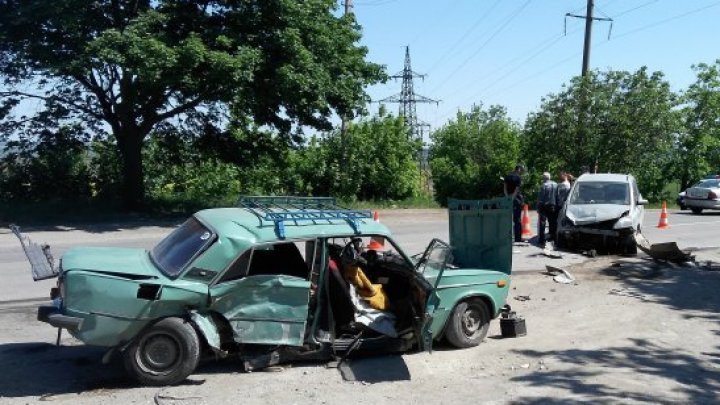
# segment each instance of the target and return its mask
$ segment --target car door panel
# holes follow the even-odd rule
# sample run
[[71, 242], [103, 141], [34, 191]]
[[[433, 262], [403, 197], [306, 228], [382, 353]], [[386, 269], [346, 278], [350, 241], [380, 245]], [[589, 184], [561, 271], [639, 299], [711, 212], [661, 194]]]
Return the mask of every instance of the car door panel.
[[257, 275], [247, 277], [213, 287], [211, 291], [212, 300], [211, 309], [220, 313], [227, 319], [233, 330], [235, 341], [239, 343], [302, 346], [304, 339], [308, 313], [308, 305], [310, 282], [302, 278], [285, 275]]

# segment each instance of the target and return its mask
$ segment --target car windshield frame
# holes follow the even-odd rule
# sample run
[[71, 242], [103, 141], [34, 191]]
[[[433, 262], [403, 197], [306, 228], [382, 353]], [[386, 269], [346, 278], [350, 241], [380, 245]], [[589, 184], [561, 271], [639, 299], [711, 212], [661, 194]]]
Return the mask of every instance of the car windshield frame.
[[179, 276], [192, 261], [210, 246], [216, 238], [215, 233], [195, 217], [191, 217], [182, 224], [153, 247], [150, 252], [150, 256], [155, 265], [167, 276], [171, 278], [175, 278]]
[[[631, 205], [630, 195], [631, 197], [630, 183], [622, 181], [585, 181], [576, 183], [568, 200], [568, 205], [594, 205], [598, 204], [619, 205]], [[607, 190], [608, 186], [614, 186], [616, 185], [620, 185], [624, 186], [624, 199], [616, 199], [608, 198]], [[602, 196], [599, 194], [594, 194], [599, 198], [592, 198], [594, 192], [589, 189], [597, 189], [602, 191]], [[581, 198], [581, 188], [585, 188], [589, 190], [586, 193], [586, 197]]]

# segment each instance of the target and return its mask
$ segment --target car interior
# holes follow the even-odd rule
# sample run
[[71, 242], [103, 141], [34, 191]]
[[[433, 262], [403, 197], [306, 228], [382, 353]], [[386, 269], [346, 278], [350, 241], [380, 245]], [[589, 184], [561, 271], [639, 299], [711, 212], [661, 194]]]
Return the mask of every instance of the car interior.
[[338, 238], [328, 241], [328, 253], [327, 268], [325, 272], [327, 290], [318, 298], [322, 305], [319, 317], [318, 340], [327, 340], [332, 334], [335, 339], [354, 339], [362, 332], [365, 336], [380, 336], [397, 337], [412, 331], [424, 311], [425, 293], [414, 281], [414, 269], [397, 253], [367, 249], [363, 242], [357, 263], [363, 273], [373, 285], [381, 286], [383, 293], [387, 295], [390, 304], [386, 310], [380, 310], [369, 307], [358, 295], [355, 287], [345, 275], [348, 266], [353, 265], [343, 258], [343, 250], [352, 248], [349, 241]]

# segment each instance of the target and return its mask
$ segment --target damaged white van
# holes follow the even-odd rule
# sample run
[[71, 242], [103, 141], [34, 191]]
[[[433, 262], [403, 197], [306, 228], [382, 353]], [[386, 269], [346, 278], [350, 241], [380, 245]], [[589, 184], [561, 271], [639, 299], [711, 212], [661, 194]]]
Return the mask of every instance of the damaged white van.
[[565, 206], [559, 211], [556, 247], [582, 250], [593, 249], [602, 252], [614, 251], [627, 254], [635, 254], [637, 250], [635, 239], [636, 234], [641, 232], [641, 226], [644, 215], [644, 206], [648, 202], [641, 196], [634, 176], [626, 174], [584, 174], [577, 179], [572, 187]]

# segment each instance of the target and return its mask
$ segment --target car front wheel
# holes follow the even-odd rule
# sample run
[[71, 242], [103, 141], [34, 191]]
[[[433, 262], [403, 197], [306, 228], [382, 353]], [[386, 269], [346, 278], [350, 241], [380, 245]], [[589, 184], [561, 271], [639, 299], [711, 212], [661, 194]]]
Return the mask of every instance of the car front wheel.
[[691, 210], [693, 214], [698, 215], [700, 215], [701, 214], [703, 210], [702, 208], [694, 207], [690, 207]]
[[476, 346], [484, 339], [488, 331], [490, 320], [490, 311], [485, 303], [479, 299], [471, 299], [459, 303], [452, 312], [445, 334], [445, 336], [450, 344], [459, 348], [464, 348]]
[[124, 362], [127, 372], [142, 384], [155, 386], [170, 385], [178, 383], [194, 372], [199, 362], [200, 354], [200, 342], [197, 334], [191, 324], [180, 318], [165, 318], [149, 328], [124, 351]]

